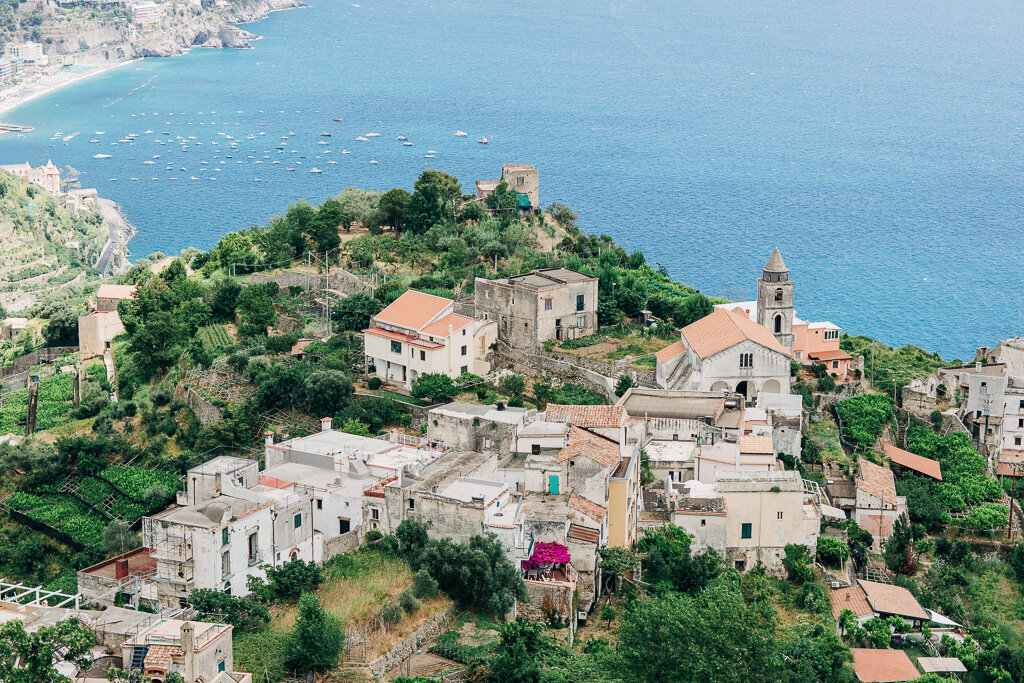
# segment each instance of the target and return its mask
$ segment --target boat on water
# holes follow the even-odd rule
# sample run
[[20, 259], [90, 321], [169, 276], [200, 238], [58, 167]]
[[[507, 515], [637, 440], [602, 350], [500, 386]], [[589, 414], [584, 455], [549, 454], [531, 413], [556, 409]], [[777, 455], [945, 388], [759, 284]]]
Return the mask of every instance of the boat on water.
[[477, 141], [480, 144], [489, 144], [489, 140], [485, 137]]
[[428, 154], [424, 155], [424, 158], [435, 158], [435, 155], [431, 154]]
[[375, 165], [379, 163], [375, 160], [371, 160], [369, 163]]
[[147, 160], [142, 163], [149, 165], [155, 164], [155, 162], [151, 160]]
[[454, 136], [459, 137], [466, 137], [467, 133], [463, 131], [459, 130], [454, 133]]
[[427, 154], [435, 154], [438, 153], [434, 150], [428, 150]]
[[198, 180], [198, 178], [194, 176], [192, 176], [191, 175], [190, 180]]
[[323, 137], [331, 137], [331, 133], [329, 132], [324, 132], [320, 134]]
[[295, 171], [296, 169], [292, 167], [288, 168], [286, 168], [286, 171]]
[[402, 141], [404, 141], [408, 139], [406, 136], [399, 136], [398, 135], [397, 140]]
[[90, 139], [90, 143], [92, 143], [96, 144], [100, 143], [100, 140], [96, 139], [92, 139], [91, 141]]
[[117, 178], [112, 178], [108, 179], [109, 182], [113, 182], [117, 181]]
[[315, 167], [314, 167], [309, 170], [310, 173], [318, 174], [322, 172], [321, 170]]
[[326, 163], [331, 164], [336, 164], [339, 163], [335, 160], [330, 160]]
[[405, 142], [404, 141], [403, 146], [413, 146], [413, 143], [411, 142]]
[[103, 135], [106, 133], [103, 131], [96, 131], [95, 130], [94, 135]]
[[320, 145], [326, 145], [331, 144], [327, 141], [324, 141], [322, 140], [317, 143]]
[[336, 122], [340, 122], [343, 121], [343, 118], [337, 117], [331, 119]]
[[342, 154], [351, 154], [351, 152], [343, 149], [342, 152]]
[[360, 136], [355, 139], [358, 141], [368, 141], [368, 139], [366, 137]]
[[372, 133], [372, 132], [366, 134], [366, 137], [378, 137], [381, 135], [378, 133]]
[[144, 134], [152, 134], [155, 132], [152, 130], [148, 130], [144, 131]]
[[95, 154], [92, 158], [98, 159], [102, 159], [111, 158], [111, 155], [107, 154]]
[[254, 178], [254, 182], [261, 182], [263, 181], [259, 178]]

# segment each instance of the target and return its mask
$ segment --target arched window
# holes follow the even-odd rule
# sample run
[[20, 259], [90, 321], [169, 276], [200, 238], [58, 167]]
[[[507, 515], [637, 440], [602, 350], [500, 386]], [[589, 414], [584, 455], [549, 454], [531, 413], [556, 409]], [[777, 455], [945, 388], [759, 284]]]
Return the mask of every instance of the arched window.
[[778, 287], [775, 291], [774, 297], [774, 301], [779, 302], [783, 301], [783, 289]]
[[776, 315], [774, 321], [774, 332], [777, 334], [782, 332], [782, 315]]

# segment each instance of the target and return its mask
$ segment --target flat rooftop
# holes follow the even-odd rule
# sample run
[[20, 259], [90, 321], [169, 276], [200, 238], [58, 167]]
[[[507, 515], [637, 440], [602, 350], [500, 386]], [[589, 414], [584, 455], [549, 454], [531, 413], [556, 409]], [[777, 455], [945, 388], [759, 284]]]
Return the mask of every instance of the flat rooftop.
[[508, 490], [508, 486], [503, 483], [467, 477], [460, 477], [450, 484], [440, 492], [441, 496], [467, 503], [473, 502], [474, 498], [481, 499], [486, 505]]
[[396, 445], [385, 440], [361, 436], [335, 430], [316, 432], [308, 436], [289, 439], [275, 445], [280, 448], [322, 455], [346, 455], [358, 452], [367, 454], [384, 452], [392, 448]]
[[569, 424], [564, 422], [557, 422], [542, 420], [536, 420], [525, 425], [519, 429], [518, 434], [520, 437], [527, 436], [539, 437], [548, 436], [554, 437], [559, 436], [563, 436], [568, 432]]
[[506, 424], [515, 424], [523, 421], [528, 410], [524, 408], [506, 407], [500, 410], [496, 405], [484, 405], [456, 402], [452, 402], [430, 410], [429, 413], [459, 418], [478, 418], [482, 421], [498, 422]]
[[270, 479], [297, 484], [322, 488], [335, 484], [336, 480], [340, 475], [333, 468], [329, 469], [304, 464], [289, 462], [285, 462], [266, 469], [260, 473], [260, 483], [269, 486], [276, 485]]
[[[271, 503], [271, 500], [256, 502], [228, 495], [220, 495], [202, 504], [168, 508], [152, 516], [153, 519], [162, 522], [211, 529], [218, 527], [227, 522], [230, 517], [238, 517]], [[230, 515], [223, 514], [230, 508]]]
[[156, 569], [156, 561], [150, 557], [150, 549], [141, 547], [80, 570], [80, 573], [117, 581], [116, 570], [117, 563], [122, 560], [127, 562], [127, 577], [148, 573]]
[[596, 277], [565, 268], [541, 269], [503, 279], [491, 280], [491, 282], [507, 286], [520, 286], [532, 289], [543, 289], [563, 286], [568, 283], [596, 280]]
[[644, 448], [652, 464], [667, 461], [675, 462], [682, 461], [692, 461], [694, 455], [695, 443], [690, 441], [652, 440], [645, 445]]
[[220, 474], [231, 474], [250, 466], [257, 462], [254, 460], [230, 456], [218, 456], [202, 464], [190, 469], [189, 473], [195, 473], [207, 475]]
[[[433, 492], [444, 492], [458, 480], [464, 477], [472, 477], [479, 472], [482, 467], [491, 460], [496, 460], [496, 454], [484, 454], [473, 451], [467, 451], [447, 454], [422, 469], [418, 475], [411, 475], [406, 478], [407, 486], [410, 490]], [[397, 481], [389, 485], [397, 486]]]
[[564, 522], [568, 520], [570, 509], [564, 497], [558, 496], [533, 493], [524, 496], [523, 503], [524, 514], [528, 520]]

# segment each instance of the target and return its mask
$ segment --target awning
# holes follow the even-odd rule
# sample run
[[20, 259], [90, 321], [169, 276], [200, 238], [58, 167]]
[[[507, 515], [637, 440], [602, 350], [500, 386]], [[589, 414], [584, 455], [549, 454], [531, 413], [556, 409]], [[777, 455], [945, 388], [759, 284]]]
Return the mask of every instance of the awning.
[[944, 626], [957, 627], [961, 627], [963, 626], [938, 613], [929, 609], [925, 609], [929, 616], [930, 622], [939, 624]]
[[822, 514], [827, 517], [842, 520], [846, 519], [845, 513], [840, 509], [836, 507], [822, 504], [820, 507]]

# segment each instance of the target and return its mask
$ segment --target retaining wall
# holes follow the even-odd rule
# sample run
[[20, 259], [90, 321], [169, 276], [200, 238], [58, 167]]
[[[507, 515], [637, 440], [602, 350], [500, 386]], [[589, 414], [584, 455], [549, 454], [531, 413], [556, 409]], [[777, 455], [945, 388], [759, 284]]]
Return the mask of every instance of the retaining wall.
[[452, 605], [443, 610], [431, 620], [422, 625], [389, 652], [370, 662], [369, 667], [372, 672], [380, 676], [393, 669], [415, 653], [422, 644], [434, 638], [444, 631], [457, 613], [456, 608]]
[[324, 542], [323, 561], [325, 562], [333, 556], [351, 551], [358, 547], [359, 543], [359, 533], [357, 529], [329, 539]]
[[555, 357], [534, 354], [510, 348], [500, 344], [494, 358], [496, 365], [510, 368], [517, 371], [536, 376], [553, 376], [565, 381], [582, 382], [602, 393], [612, 402], [617, 400], [614, 390], [615, 381], [609, 377], [588, 368]]
[[220, 408], [214, 405], [190, 387], [186, 393], [186, 403], [196, 416], [202, 426], [205, 427], [211, 424], [218, 422], [223, 419], [223, 414]]

